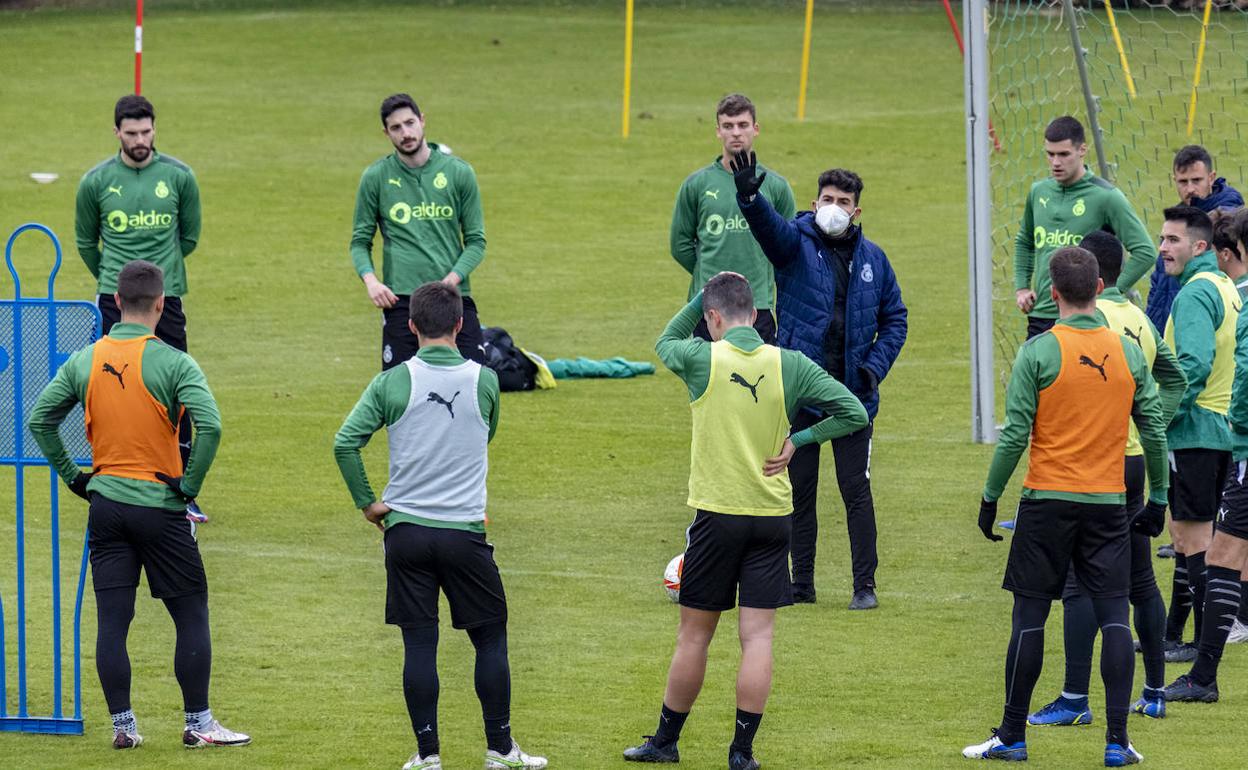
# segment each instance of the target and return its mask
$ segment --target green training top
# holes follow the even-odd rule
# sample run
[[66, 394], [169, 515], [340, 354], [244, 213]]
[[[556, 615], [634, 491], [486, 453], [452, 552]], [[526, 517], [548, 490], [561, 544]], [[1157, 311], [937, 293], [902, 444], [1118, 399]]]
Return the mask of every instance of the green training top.
[[[1006, 401], [1006, 423], [999, 436], [983, 493], [984, 500], [995, 501], [1000, 497], [1030, 439], [1041, 390], [1053, 384], [1061, 370], [1061, 350], [1057, 337], [1047, 332], [1027, 340], [1019, 349], [1007, 388]], [[1143, 353], [1135, 343], [1120, 335], [1126, 360], [1136, 385], [1132, 414], [1144, 451], [1150, 490], [1149, 499], [1164, 504], [1167, 500], [1168, 478], [1167, 451], [1161, 401]], [[1023, 486], [1023, 499], [1052, 499], [1102, 504], [1125, 503], [1125, 493], [1077, 493], [1032, 489]], [[1093, 315], [1080, 314], [1070, 316], [1057, 322], [1077, 329], [1092, 329], [1105, 325]]]
[[[147, 340], [142, 353], [142, 378], [144, 386], [166, 408], [171, 424], [178, 424], [180, 407], [185, 407], [195, 429], [192, 446], [181, 484], [182, 489], [190, 496], [197, 496], [218, 449], [221, 432], [220, 414], [202, 371], [190, 356], [158, 340]], [[73, 353], [36, 400], [29, 419], [30, 430], [42, 452], [66, 484], [76, 479], [80, 472], [63, 445], [57, 428], [75, 405], [85, 401], [93, 357], [93, 345]], [[179, 510], [186, 507], [186, 502], [163, 483], [118, 477], [96, 475], [90, 481], [87, 488], [112, 500], [133, 505]], [[151, 335], [153, 330], [140, 324], [124, 322], [113, 326], [108, 336], [119, 341]]]
[[1232, 458], [1236, 461], [1248, 460], [1248, 312], [1239, 313], [1236, 330], [1235, 371], [1231, 402], [1227, 417], [1230, 425]]
[[471, 294], [469, 275], [485, 257], [485, 237], [481, 201], [475, 173], [467, 162], [430, 143], [431, 152], [428, 162], [420, 168], [409, 168], [393, 153], [373, 163], [363, 173], [357, 194], [350, 251], [357, 274], [361, 276], [375, 271], [371, 251], [375, 232], [380, 229], [383, 242], [383, 283], [398, 295], [408, 295], [421, 284], [441, 280], [454, 270], [462, 280], [459, 289], [465, 297]]
[[1057, 319], [1058, 308], [1050, 293], [1049, 257], [1059, 248], [1078, 245], [1087, 233], [1100, 229], [1108, 229], [1118, 237], [1131, 256], [1124, 264], [1117, 285], [1124, 293], [1152, 269], [1156, 258], [1155, 243], [1121, 191], [1108, 182], [1096, 176], [1085, 167], [1084, 175], [1071, 186], [1063, 186], [1051, 177], [1034, 183], [1027, 197], [1021, 222], [1015, 239], [1014, 284], [1016, 290], [1030, 288], [1036, 292], [1036, 302], [1029, 316]]
[[[738, 272], [748, 280], [754, 294], [756, 308], [770, 310], [774, 304], [774, 275], [772, 266], [753, 236], [736, 202], [736, 190], [733, 176], [722, 164], [722, 159], [717, 157], [711, 164], [691, 174], [681, 185], [677, 194], [670, 232], [670, 246], [672, 257], [691, 274], [689, 297], [695, 296], [710, 278], [722, 271]], [[787, 221], [795, 216], [795, 201], [790, 185], [782, 176], [760, 165], [758, 169], [767, 173], [760, 192]]]
[[1209, 250], [1188, 261], [1179, 279], [1181, 287], [1174, 300], [1169, 318], [1174, 327], [1175, 354], [1187, 380], [1188, 387], [1168, 428], [1167, 439], [1170, 450], [1200, 448], [1228, 451], [1232, 449], [1230, 432], [1226, 416], [1210, 410], [1197, 403], [1213, 371], [1217, 350], [1215, 332], [1223, 324], [1225, 311], [1222, 297], [1213, 281], [1192, 279], [1197, 273], [1208, 272], [1224, 275], [1218, 270], [1215, 252]]
[[[796, 447], [823, 442], [866, 428], [869, 418], [861, 402], [843, 385], [799, 351], [781, 349], [781, 370], [786, 412], [791, 420], [801, 408], [816, 409], [827, 416], [815, 425], [791, 435], [790, 439]], [[686, 383], [692, 403], [705, 392], [709, 382], [712, 351], [710, 342], [690, 336], [702, 315], [702, 295], [700, 291], [669, 323], [657, 341], [656, 350], [663, 363]], [[756, 331], [747, 325], [728, 329], [723, 340], [748, 353], [764, 344]]]
[[133, 260], [142, 259], [155, 263], [164, 273], [166, 295], [180, 297], [188, 291], [184, 259], [196, 248], [201, 228], [200, 193], [191, 168], [177, 159], [152, 150], [152, 161], [139, 170], [122, 163], [119, 154], [97, 165], [84, 175], [77, 190], [75, 227], [77, 248], [82, 259], [98, 282], [98, 294], [113, 294], [116, 290], [118, 274], [123, 266]]
[[[333, 449], [336, 461], [357, 508], [363, 509], [377, 500], [367, 476], [360, 451], [377, 431], [398, 421], [407, 410], [411, 396], [411, 375], [407, 366], [397, 366], [374, 377], [336, 434]], [[500, 408], [500, 394], [497, 376], [490, 368], [482, 367], [478, 380], [477, 395], [480, 412], [487, 422], [491, 441], [496, 432]], [[480, 532], [485, 528], [480, 522], [462, 523], [429, 519], [392, 510], [385, 519], [387, 528], [397, 523], [408, 522], [430, 527], [461, 529]], [[422, 361], [433, 366], [448, 367], [458, 366], [466, 360], [454, 349], [441, 345], [422, 348], [416, 354]]]

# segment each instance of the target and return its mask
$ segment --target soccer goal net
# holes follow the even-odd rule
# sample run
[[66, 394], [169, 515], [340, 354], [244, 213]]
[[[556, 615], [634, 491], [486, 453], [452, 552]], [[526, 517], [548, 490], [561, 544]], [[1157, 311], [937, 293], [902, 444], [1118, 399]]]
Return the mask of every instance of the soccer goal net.
[[[1215, 171], [1240, 190], [1248, 180], [1248, 0], [966, 0], [968, 38], [979, 50], [968, 50], [967, 84], [969, 112], [972, 91], [986, 89], [987, 113], [975, 130], [989, 132], [983, 143], [989, 190], [979, 190], [980, 218], [972, 218], [972, 227], [991, 232], [971, 259], [992, 276], [979, 281], [981, 295], [990, 284], [992, 297], [971, 297], [992, 331], [980, 335], [980, 355], [973, 355], [974, 380], [995, 393], [977, 393], [975, 440], [994, 441], [1001, 393], [1019, 345], [1025, 337], [1026, 319], [1015, 306], [1013, 279], [1014, 240], [1030, 185], [1048, 174], [1043, 151], [1043, 128], [1053, 118], [1067, 114], [1077, 116], [1088, 130], [1090, 169], [1120, 187], [1150, 231], [1159, 230], [1162, 209], [1178, 202], [1170, 168], [1176, 151], [1187, 144], [1202, 144], [1213, 156]], [[971, 134], [968, 130], [968, 167], [972, 161]], [[1147, 279], [1135, 287], [1143, 295], [1147, 290]], [[983, 20], [977, 37], [974, 26]]]

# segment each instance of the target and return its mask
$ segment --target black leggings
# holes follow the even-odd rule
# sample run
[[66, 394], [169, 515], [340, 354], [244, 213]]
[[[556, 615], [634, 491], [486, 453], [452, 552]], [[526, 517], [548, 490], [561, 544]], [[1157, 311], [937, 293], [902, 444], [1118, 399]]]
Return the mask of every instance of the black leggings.
[[[207, 710], [211, 669], [211, 646], [206, 592], [162, 599], [176, 627], [174, 666], [175, 676], [182, 691], [185, 711], [194, 712]], [[96, 591], [98, 629], [96, 645], [97, 670], [110, 713], [115, 714], [130, 709], [131, 667], [126, 644], [130, 625], [134, 615], [136, 587], [125, 587]]]

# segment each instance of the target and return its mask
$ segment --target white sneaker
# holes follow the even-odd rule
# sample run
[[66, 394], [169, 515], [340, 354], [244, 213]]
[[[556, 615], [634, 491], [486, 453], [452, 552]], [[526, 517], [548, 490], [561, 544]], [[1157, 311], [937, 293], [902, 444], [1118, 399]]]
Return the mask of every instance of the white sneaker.
[[995, 727], [991, 737], [985, 742], [965, 747], [962, 752], [963, 757], [971, 759], [994, 759], [1010, 761], [1023, 761], [1027, 759], [1027, 750], [1025, 742], [1021, 742], [1008, 746], [998, 737]]
[[486, 750], [484, 770], [540, 770], [547, 767], [548, 762], [546, 758], [528, 755], [522, 751], [513, 738], [511, 751], [505, 755], [500, 754], [492, 750]]
[[138, 748], [143, 742], [143, 737], [137, 733], [115, 732], [113, 742], [113, 748], [120, 750]]
[[439, 755], [435, 754], [427, 757], [421, 757], [418, 750], [403, 766], [401, 770], [442, 770], [442, 767]]
[[1233, 623], [1227, 639], [1228, 644], [1248, 642], [1248, 625], [1244, 624], [1237, 618]]
[[240, 746], [248, 744], [251, 739], [249, 735], [233, 731], [226, 728], [214, 718], [205, 730], [197, 730], [185, 729], [183, 736], [183, 743], [185, 748], [191, 749], [209, 746]]

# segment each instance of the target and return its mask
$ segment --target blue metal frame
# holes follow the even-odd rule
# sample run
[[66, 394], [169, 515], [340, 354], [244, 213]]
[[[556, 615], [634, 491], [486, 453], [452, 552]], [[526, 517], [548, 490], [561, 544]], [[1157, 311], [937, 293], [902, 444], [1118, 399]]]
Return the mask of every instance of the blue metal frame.
[[[14, 457], [0, 457], [0, 465], [13, 465], [16, 470], [15, 500], [18, 679], [18, 714], [7, 714], [7, 695], [4, 608], [0, 599], [0, 732], [22, 732], [82, 735], [83, 731], [81, 688], [81, 615], [88, 558], [88, 545], [85, 533], [73, 615], [73, 673], [74, 711], [72, 717], [65, 716], [63, 706], [60, 568], [59, 484], [57, 474], [44, 457], [25, 457], [23, 417], [26, 411], [23, 401], [22, 308], [32, 306], [46, 307], [48, 322], [47, 358], [50, 378], [68, 357], [58, 354], [56, 311], [67, 306], [84, 306], [93, 310], [95, 323], [93, 338], [99, 339], [102, 324], [98, 308], [88, 302], [59, 302], [54, 299], [54, 281], [62, 263], [62, 248], [58, 238], [47, 226], [29, 222], [17, 228], [8, 238], [5, 248], [5, 262], [14, 284], [14, 299], [3, 303], [13, 305], [14, 347], [11, 358], [14, 374]], [[49, 716], [31, 716], [27, 709], [26, 624], [24, 474], [26, 467], [49, 466], [50, 496], [53, 685], [53, 713]], [[22, 297], [20, 278], [12, 260], [13, 244], [20, 235], [29, 231], [41, 232], [50, 239], [55, 249], [55, 263], [48, 277], [46, 296], [41, 298]], [[75, 463], [90, 465], [90, 457], [75, 457]]]

